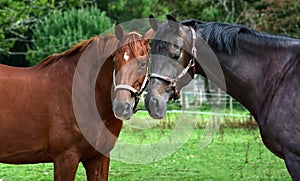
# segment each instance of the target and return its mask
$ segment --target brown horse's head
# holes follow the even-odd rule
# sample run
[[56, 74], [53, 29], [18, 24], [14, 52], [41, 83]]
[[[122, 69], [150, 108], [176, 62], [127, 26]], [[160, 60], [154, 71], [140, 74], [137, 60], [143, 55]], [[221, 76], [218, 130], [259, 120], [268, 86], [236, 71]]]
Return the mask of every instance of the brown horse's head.
[[147, 77], [148, 51], [150, 49], [149, 42], [151, 37], [154, 32], [150, 30], [143, 36], [140, 34], [135, 32], [125, 33], [125, 32], [120, 24], [115, 25], [115, 33], [116, 37], [120, 42], [119, 47], [116, 51], [114, 58], [114, 72], [113, 74], [114, 78], [114, 82], [115, 98], [113, 102], [113, 109], [115, 116], [121, 119], [129, 119], [135, 111], [136, 105], [138, 103], [139, 97], [146, 86]]

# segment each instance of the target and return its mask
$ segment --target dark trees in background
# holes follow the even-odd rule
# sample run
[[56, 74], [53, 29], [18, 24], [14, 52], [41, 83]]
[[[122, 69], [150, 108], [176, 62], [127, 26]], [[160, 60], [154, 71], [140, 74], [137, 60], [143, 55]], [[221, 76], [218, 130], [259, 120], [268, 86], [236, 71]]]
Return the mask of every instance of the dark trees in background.
[[[112, 22], [123, 22], [135, 19], [143, 18], [147, 18], [150, 13], [163, 19], [166, 14], [171, 14], [179, 20], [188, 19], [197, 19], [203, 21], [216, 21], [243, 24], [260, 31], [291, 36], [300, 37], [300, 16], [298, 15], [300, 11], [300, 0], [287, 1], [277, 0], [207, 0], [183, 0], [179, 1], [173, 0], [85, 0], [78, 1], [70, 0], [56, 0], [46, 1], [42, 0], [30, 1], [1, 0], [0, 3], [0, 62], [3, 63], [16, 66], [29, 66], [28, 57], [32, 52], [31, 48], [35, 46], [35, 42], [33, 36], [35, 30], [36, 24], [42, 21], [54, 11], [58, 11], [66, 12], [71, 9], [82, 9], [92, 5], [97, 7], [101, 12], [105, 12]], [[55, 47], [61, 45], [51, 45]]]

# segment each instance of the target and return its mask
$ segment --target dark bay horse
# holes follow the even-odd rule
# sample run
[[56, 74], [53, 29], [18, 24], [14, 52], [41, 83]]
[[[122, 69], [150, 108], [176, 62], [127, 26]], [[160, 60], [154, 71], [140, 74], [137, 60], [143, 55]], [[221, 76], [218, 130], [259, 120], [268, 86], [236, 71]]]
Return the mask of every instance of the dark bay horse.
[[[83, 163], [89, 181], [108, 180], [109, 160], [109, 154], [114, 145], [122, 126], [122, 121], [114, 116], [112, 98], [117, 97], [114, 101], [117, 105], [135, 98], [130, 93], [126, 94], [122, 91], [112, 92], [114, 70], [119, 71], [124, 64], [138, 58], [137, 66], [147, 61], [146, 56], [149, 48], [148, 39], [137, 33], [125, 33], [121, 25], [116, 25], [115, 30], [116, 36], [109, 34], [101, 37], [95, 36], [89, 40], [85, 40], [77, 44], [67, 51], [50, 56], [35, 66], [27, 68], [19, 68], [0, 65], [0, 133], [0, 162], [14, 164], [25, 164], [54, 162], [54, 180], [61, 181], [74, 180], [79, 162]], [[100, 121], [106, 128], [99, 131], [93, 136], [97, 143], [104, 151], [100, 152], [85, 138], [78, 124], [73, 110], [79, 106], [72, 103], [72, 87], [75, 71], [79, 61], [88, 61], [87, 57], [100, 57], [97, 61], [103, 64], [96, 78], [96, 84], [94, 89], [96, 106], [102, 120], [89, 120], [88, 112], [85, 113], [87, 123], [94, 121], [96, 129]], [[138, 75], [131, 71], [131, 77], [115, 76], [115, 82], [121, 83], [138, 90], [143, 81], [141, 77], [142, 72], [146, 75], [146, 68], [140, 67]], [[82, 84], [75, 88], [84, 89], [86, 85]], [[125, 68], [137, 70], [138, 69], [132, 65]], [[78, 71], [78, 77], [86, 73]]]
[[[176, 96], [182, 87], [187, 84], [195, 74], [200, 74], [208, 77], [225, 91], [245, 106], [251, 113], [258, 123], [262, 139], [267, 148], [280, 158], [284, 159], [287, 168], [293, 180], [300, 180], [300, 39], [290, 37], [273, 35], [255, 31], [247, 27], [239, 25], [225, 24], [214, 22], [206, 23], [195, 20], [186, 20], [178, 23], [172, 16], [167, 16], [168, 22], [159, 25], [152, 15], [150, 17], [150, 23], [156, 34], [152, 42], [150, 58], [150, 77], [149, 90], [145, 101], [147, 110], [153, 118], [161, 118], [165, 115], [167, 101], [172, 98], [176, 98]], [[211, 66], [211, 60], [216, 60], [221, 68], [226, 86], [222, 84], [220, 73], [215, 70], [215, 66]], [[212, 55], [207, 52], [207, 43], [212, 50]]]

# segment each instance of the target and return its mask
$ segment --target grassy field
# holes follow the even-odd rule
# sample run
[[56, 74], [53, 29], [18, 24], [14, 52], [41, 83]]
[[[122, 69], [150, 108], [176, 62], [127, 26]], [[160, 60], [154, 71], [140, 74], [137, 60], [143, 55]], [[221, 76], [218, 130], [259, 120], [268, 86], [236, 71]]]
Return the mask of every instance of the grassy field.
[[[155, 162], [144, 164], [137, 164], [123, 163], [115, 160], [111, 160], [109, 181], [129, 180], [127, 181], [140, 180], [203, 180], [222, 181], [226, 180], [230, 181], [235, 180], [279, 180], [277, 181], [291, 180], [286, 169], [283, 161], [272, 154], [262, 143], [257, 129], [238, 129], [224, 128], [219, 131], [210, 145], [203, 149], [199, 149], [199, 141], [203, 133], [203, 129], [196, 129], [182, 147], [170, 156], [161, 160]], [[53, 180], [53, 168], [52, 164], [16, 165], [0, 164], [0, 181], [17, 181], [21, 180], [28, 181], [40, 181]], [[126, 128], [121, 131], [120, 139], [143, 144], [147, 139], [158, 140], [172, 130], [167, 129], [154, 128], [149, 130], [135, 130]], [[86, 180], [85, 176], [85, 172], [81, 164], [75, 180], [81, 181]]]

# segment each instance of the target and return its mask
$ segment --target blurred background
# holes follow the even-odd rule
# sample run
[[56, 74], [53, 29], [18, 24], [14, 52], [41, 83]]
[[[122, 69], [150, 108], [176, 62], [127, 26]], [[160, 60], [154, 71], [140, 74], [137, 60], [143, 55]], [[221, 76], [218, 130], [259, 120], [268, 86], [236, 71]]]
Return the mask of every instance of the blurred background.
[[300, 16], [298, 16], [300, 9], [300, 0], [289, 1], [275, 0], [185, 0], [178, 1], [172, 0], [21, 0], [17, 1], [11, 0], [0, 0], [0, 62], [5, 64], [24, 67], [33, 65], [40, 61], [47, 56], [56, 53], [69, 49], [71, 45], [83, 39], [87, 39], [94, 35], [98, 35], [107, 29], [113, 27], [114, 23], [119, 22], [121, 23], [130, 20], [149, 17], [150, 12], [159, 18], [164, 19], [166, 14], [170, 14], [174, 16], [179, 20], [190, 19], [197, 19], [203, 21], [214, 21], [243, 24], [248, 26], [256, 30], [277, 34], [300, 37]]

